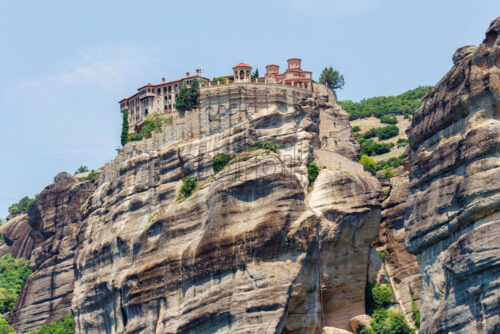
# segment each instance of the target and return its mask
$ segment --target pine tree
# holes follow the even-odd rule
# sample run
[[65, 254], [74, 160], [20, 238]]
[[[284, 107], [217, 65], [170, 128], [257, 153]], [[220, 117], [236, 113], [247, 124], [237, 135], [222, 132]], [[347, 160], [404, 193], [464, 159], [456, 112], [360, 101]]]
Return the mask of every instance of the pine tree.
[[320, 79], [319, 78], [320, 83], [325, 84], [328, 88], [332, 90], [332, 91], [336, 89], [342, 89], [344, 85], [344, 78], [342, 74], [337, 70], [333, 69], [333, 67], [329, 66], [331, 67], [325, 67], [321, 74]]
[[254, 72], [252, 74], [252, 79], [258, 79], [259, 77], [259, 71], [257, 67]]
[[122, 123], [121, 142], [122, 146], [124, 146], [128, 141], [129, 124], [128, 121], [128, 109], [124, 109], [123, 111], [122, 109]]
[[187, 110], [188, 110], [190, 106], [189, 103], [189, 99], [190, 91], [185, 83], [180, 87], [180, 89], [176, 98], [175, 108], [182, 114]]

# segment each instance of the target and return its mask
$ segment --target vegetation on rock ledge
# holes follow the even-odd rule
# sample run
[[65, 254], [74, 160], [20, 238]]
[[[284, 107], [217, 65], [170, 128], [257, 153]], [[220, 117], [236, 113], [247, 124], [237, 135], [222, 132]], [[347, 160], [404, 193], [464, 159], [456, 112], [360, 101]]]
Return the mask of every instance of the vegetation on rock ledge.
[[36, 331], [30, 331], [29, 334], [73, 334], [75, 330], [74, 322], [74, 318], [72, 314], [68, 314], [63, 320], [46, 325], [42, 327]]
[[8, 209], [9, 213], [14, 214], [28, 213], [29, 208], [40, 195], [36, 194], [32, 199], [27, 196], [24, 197], [17, 203], [12, 204]]
[[4, 254], [0, 259], [0, 313], [5, 313], [12, 310], [16, 301], [18, 295], [27, 279], [31, 273], [29, 262], [21, 258], [17, 259], [13, 258], [10, 254]]

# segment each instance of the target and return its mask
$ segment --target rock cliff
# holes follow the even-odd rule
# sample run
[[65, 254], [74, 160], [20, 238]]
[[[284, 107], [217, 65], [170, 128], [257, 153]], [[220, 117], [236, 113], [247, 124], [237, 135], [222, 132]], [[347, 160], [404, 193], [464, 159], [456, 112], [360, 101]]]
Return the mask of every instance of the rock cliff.
[[454, 66], [428, 94], [415, 114], [408, 134], [410, 143], [409, 160], [411, 167], [405, 222], [405, 241], [407, 249], [417, 255], [422, 277], [422, 312], [423, 320], [420, 333], [500, 333], [500, 310], [499, 306], [500, 276], [500, 72], [500, 17], [491, 23], [482, 45], [459, 48], [453, 57]]
[[[350, 158], [356, 157], [358, 148], [351, 138], [339, 138], [340, 145], [331, 139], [339, 132], [349, 132], [348, 117], [338, 106], [324, 97], [311, 94], [285, 106], [270, 103], [250, 116], [242, 112], [239, 124], [205, 137], [159, 145], [157, 137], [127, 145], [115, 162], [103, 168], [103, 175], [99, 185], [82, 210], [85, 219], [78, 233], [75, 260], [75, 284], [72, 304], [78, 333], [318, 333], [341, 329], [350, 331], [349, 320], [365, 313], [364, 298], [370, 244], [375, 238], [380, 218], [379, 181], [364, 173]], [[314, 157], [328, 151], [339, 156], [337, 161], [323, 159], [325, 164], [311, 190], [308, 184], [307, 165]], [[188, 175], [198, 178], [199, 189], [183, 202], [176, 199], [183, 178]], [[212, 172], [211, 159], [220, 152], [234, 158], [233, 163], [217, 174]], [[258, 140], [275, 140], [280, 146], [279, 153], [247, 150]], [[338, 161], [355, 167], [354, 171], [342, 170]]]
[[47, 187], [41, 192], [40, 196], [29, 209], [29, 218], [26, 220], [26, 215], [20, 217], [30, 226], [25, 228], [29, 233], [33, 248], [30, 259], [32, 274], [28, 279], [16, 303], [14, 310], [9, 316], [9, 321], [15, 326], [16, 330], [24, 333], [51, 322], [58, 321], [71, 312], [71, 304], [74, 280], [73, 259], [76, 246], [76, 231], [83, 218], [80, 214], [80, 209], [83, 203], [93, 190], [93, 185], [86, 183], [81, 183], [79, 179], [67, 173], [61, 173], [55, 177], [54, 184]]
[[34, 243], [32, 238], [30, 236], [31, 228], [28, 222], [28, 214], [23, 214], [11, 219], [10, 219], [4, 224], [0, 226], [0, 235], [4, 238], [4, 242], [0, 244], [0, 251], [2, 254], [5, 249], [11, 255], [16, 258], [20, 258], [21, 257], [27, 260], [30, 259]]

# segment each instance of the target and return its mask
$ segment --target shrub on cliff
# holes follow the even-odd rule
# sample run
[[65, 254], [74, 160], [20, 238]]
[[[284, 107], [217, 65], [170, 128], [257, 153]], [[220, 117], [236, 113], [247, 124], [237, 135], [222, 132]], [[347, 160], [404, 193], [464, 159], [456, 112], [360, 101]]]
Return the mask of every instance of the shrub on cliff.
[[414, 334], [415, 330], [409, 326], [405, 319], [404, 315], [396, 311], [388, 310], [382, 308], [375, 311], [372, 316], [369, 327], [363, 327], [359, 326], [357, 330], [358, 334]]
[[197, 183], [197, 179], [190, 176], [187, 176], [184, 180], [184, 182], [180, 190], [180, 192], [184, 198], [187, 198], [192, 195], [192, 194], [196, 187]]
[[74, 174], [76, 175], [77, 174], [88, 172], [89, 170], [87, 166], [83, 166], [83, 165], [79, 167], [78, 168], [75, 172]]
[[132, 134], [128, 136], [128, 141], [139, 141], [143, 139], [143, 138], [147, 138], [151, 137], [153, 132], [161, 131], [162, 126], [164, 123], [168, 124], [172, 124], [173, 118], [171, 117], [166, 117], [160, 113], [154, 113], [149, 115], [148, 115], [144, 121], [142, 126], [139, 132]]
[[382, 178], [388, 180], [396, 176], [393, 172], [392, 174], [393, 167], [391, 166], [386, 166], [382, 169], [384, 169], [384, 174], [383, 172]]
[[260, 141], [256, 141], [250, 148], [252, 150], [254, 150], [263, 149], [267, 151], [271, 151], [275, 153], [279, 153], [279, 149], [278, 144], [274, 141], [270, 140], [266, 140], [262, 141], [258, 140]]
[[314, 162], [310, 162], [307, 167], [308, 173], [308, 179], [310, 184], [312, 184], [316, 179], [319, 173], [320, 169], [316, 163]]
[[30, 331], [29, 334], [73, 334], [75, 330], [74, 322], [74, 318], [72, 314], [68, 314], [63, 320], [57, 322], [51, 323], [42, 327], [36, 331]]
[[18, 295], [31, 272], [28, 262], [21, 258], [17, 259], [13, 258], [10, 254], [4, 254], [0, 259], [0, 313], [5, 313], [12, 310], [16, 301]]
[[364, 169], [364, 170], [370, 172], [374, 176], [377, 171], [377, 165], [376, 165], [374, 160], [367, 155], [365, 154], [363, 154], [359, 162], [363, 165]]
[[382, 128], [380, 128], [377, 135], [380, 140], [391, 138], [398, 135], [399, 133], [399, 128], [395, 125], [389, 125]]
[[97, 180], [101, 172], [92, 170], [87, 176], [83, 177], [80, 178], [81, 181], [88, 181], [92, 183], [95, 183]]
[[212, 167], [215, 173], [217, 173], [223, 169], [228, 163], [229, 159], [229, 157], [222, 153], [219, 153], [213, 158], [212, 163]]

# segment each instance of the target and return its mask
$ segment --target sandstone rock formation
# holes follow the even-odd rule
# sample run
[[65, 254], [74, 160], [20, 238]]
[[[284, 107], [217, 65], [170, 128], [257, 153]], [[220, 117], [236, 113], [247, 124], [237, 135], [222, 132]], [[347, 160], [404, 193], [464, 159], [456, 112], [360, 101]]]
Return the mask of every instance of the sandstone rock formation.
[[58, 321], [71, 312], [71, 304], [74, 280], [73, 263], [73, 258], [76, 247], [76, 231], [82, 219], [80, 215], [80, 207], [93, 190], [94, 186], [88, 183], [81, 183], [78, 178], [74, 177], [67, 173], [61, 173], [55, 177], [55, 183], [45, 188], [29, 210], [29, 221], [30, 236], [34, 244], [30, 259], [33, 272], [28, 279], [17, 301], [14, 309], [8, 320], [15, 325], [16, 330], [24, 333], [51, 322]]
[[[370, 244], [375, 239], [380, 217], [379, 182], [363, 172], [336, 169], [326, 161], [312, 189], [308, 192], [307, 165], [316, 155], [329, 150], [343, 159], [346, 166], [351, 163], [359, 170], [351, 158], [357, 155], [357, 145], [348, 138], [339, 138], [341, 145], [331, 140], [336, 128], [349, 131], [348, 119], [343, 111], [325, 97], [311, 95], [287, 101], [286, 105], [271, 102], [251, 114], [244, 110], [238, 111], [238, 124], [219, 132], [182, 142], [162, 142], [158, 134], [139, 143], [128, 144], [114, 162], [104, 167], [102, 181], [81, 211], [85, 219], [78, 234], [75, 261], [75, 284], [72, 304], [77, 333], [329, 333], [333, 330], [350, 332], [349, 319], [365, 313], [364, 298]], [[199, 190], [182, 202], [175, 200], [183, 178], [188, 175], [199, 178]], [[235, 162], [215, 176], [210, 161], [218, 152], [235, 158]], [[275, 140], [280, 146], [279, 154], [261, 150], [245, 153], [255, 140]], [[333, 129], [323, 123], [335, 121]], [[325, 141], [318, 135], [325, 133]]]
[[0, 243], [0, 254], [5, 250], [15, 258], [19, 258], [21, 257], [27, 260], [30, 259], [34, 243], [32, 238], [30, 236], [31, 228], [28, 222], [28, 214], [23, 214], [9, 220], [4, 224], [0, 226], [0, 234], [4, 239], [4, 243]]
[[405, 231], [404, 227], [405, 209], [408, 187], [408, 179], [403, 177], [401, 178], [395, 178], [391, 180], [392, 185], [390, 193], [388, 197], [382, 204], [382, 216], [380, 226], [376, 240], [374, 244], [377, 250], [385, 254], [384, 268], [387, 272], [388, 279], [393, 289], [393, 294], [394, 302], [397, 303], [396, 309], [405, 314], [408, 321], [413, 325], [412, 302], [412, 297], [417, 307], [420, 307], [420, 280], [418, 263], [415, 255], [408, 253], [404, 245], [404, 237]]
[[420, 108], [415, 112], [411, 128], [408, 133], [410, 142], [409, 161], [411, 167], [405, 223], [405, 240], [407, 249], [417, 255], [422, 277], [422, 324], [420, 333], [496, 333], [500, 332], [500, 176], [500, 17], [492, 22], [481, 45], [461, 48], [453, 55], [454, 66], [425, 98]]

